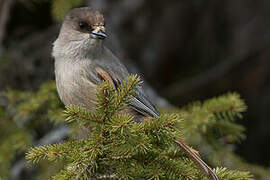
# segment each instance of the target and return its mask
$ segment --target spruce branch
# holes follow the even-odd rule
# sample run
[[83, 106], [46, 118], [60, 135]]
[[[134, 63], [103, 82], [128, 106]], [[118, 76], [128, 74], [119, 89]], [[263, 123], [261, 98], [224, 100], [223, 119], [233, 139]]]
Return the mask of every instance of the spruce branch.
[[148, 119], [143, 123], [139, 124], [143, 127], [141, 128], [144, 132], [148, 132], [157, 130], [161, 130], [165, 129], [167, 130], [172, 129], [176, 130], [175, 126], [176, 124], [181, 122], [181, 121], [180, 117], [176, 114], [161, 114], [161, 116], [160, 117], [156, 119], [154, 118]]
[[119, 89], [117, 90], [119, 91], [118, 96], [115, 97], [117, 102], [115, 108], [116, 110], [120, 109], [131, 102], [133, 98], [133, 94], [134, 96], [136, 92], [141, 86], [142, 82], [139, 77], [140, 76], [134, 75], [132, 75], [129, 77], [121, 84]]
[[[64, 160], [67, 164], [65, 168], [53, 177], [53, 179], [128, 179], [158, 179], [163, 180], [168, 179], [172, 180], [177, 179], [205, 179], [205, 177], [196, 166], [197, 164], [204, 171], [206, 176], [210, 179], [219, 179], [215, 174], [216, 171], [221, 177], [230, 178], [234, 178], [232, 171], [216, 169], [214, 173], [200, 158], [197, 152], [185, 144], [182, 140], [186, 131], [196, 134], [198, 128], [202, 125], [206, 125], [206, 133], [211, 132], [211, 128], [219, 124], [221, 133], [225, 129], [224, 135], [238, 136], [236, 134], [242, 129], [236, 126], [230, 117], [234, 118], [244, 110], [244, 103], [239, 102], [239, 97], [233, 94], [227, 95], [229, 100], [225, 97], [213, 99], [205, 103], [198, 103], [187, 108], [181, 111], [177, 114], [173, 113], [169, 114], [163, 114], [158, 118], [145, 118], [143, 123], [137, 123], [132, 115], [124, 113], [125, 108], [133, 99], [140, 85], [140, 79], [134, 75], [127, 78], [119, 87], [115, 87], [107, 81], [103, 82], [97, 89], [96, 107], [94, 111], [89, 111], [85, 108], [74, 106], [66, 107], [65, 113], [67, 122], [72, 122], [87, 125], [91, 125], [93, 127], [87, 138], [80, 140], [68, 141], [64, 143], [31, 148], [27, 154], [26, 158], [30, 161], [36, 163], [43, 159], [53, 161]], [[249, 174], [241, 173], [234, 177], [245, 178], [242, 180], [249, 180]], [[195, 125], [189, 126], [187, 120], [190, 120]], [[200, 163], [195, 164], [192, 160], [195, 160]], [[184, 151], [182, 152], [178, 147], [179, 145]], [[192, 127], [196, 132], [192, 132]], [[184, 156], [184, 152], [188, 157]]]
[[62, 170], [58, 173], [50, 178], [53, 180], [63, 180], [76, 179], [76, 175], [77, 173], [75, 169], [74, 170], [70, 169], [64, 169]]
[[129, 135], [132, 130], [132, 128], [131, 127], [134, 121], [134, 117], [132, 115], [126, 114], [122, 114], [122, 113], [120, 114], [116, 114], [116, 115], [112, 117], [108, 123], [106, 123], [106, 131], [107, 131], [111, 134], [115, 134], [120, 133], [120, 134], [125, 136], [129, 136]]
[[103, 114], [105, 115], [101, 118], [102, 120], [109, 119], [118, 112], [120, 111], [133, 100], [133, 96], [140, 87], [141, 83], [140, 78], [136, 75], [131, 75], [116, 89], [113, 86], [110, 82], [106, 81], [99, 86], [97, 93], [97, 103], [96, 101], [97, 106], [96, 110], [99, 114]]
[[[200, 172], [196, 170], [196, 167], [193, 162], [186, 158], [171, 159], [166, 156], [160, 156], [162, 157], [155, 162], [154, 160], [154, 163], [158, 163], [159, 164], [161, 168], [165, 170], [165, 174], [168, 179], [178, 179], [182, 178], [187, 179], [194, 179], [198, 178]], [[183, 168], [177, 168], [179, 167], [185, 167]]]
[[185, 133], [190, 138], [198, 137], [203, 138], [209, 143], [211, 143], [213, 147], [217, 144], [216, 139], [221, 138], [226, 138], [228, 142], [233, 142], [241, 140], [245, 137], [243, 133], [245, 129], [241, 125], [236, 125], [233, 121], [238, 118], [242, 118], [242, 114], [247, 108], [244, 102], [237, 93], [229, 93], [228, 94], [215, 98], [210, 99], [204, 102], [205, 103], [196, 102], [189, 105], [179, 111], [180, 116], [184, 118], [185, 120], [183, 124]]
[[72, 106], [67, 106], [65, 111], [64, 112], [65, 117], [67, 122], [71, 123], [75, 121], [79, 122], [77, 123], [87, 124], [91, 122], [93, 122], [101, 124], [102, 122], [99, 118], [101, 117], [95, 113], [93, 113], [89, 111], [85, 108], [78, 106], [74, 106], [70, 105]]
[[217, 167], [214, 171], [217, 173], [222, 180], [251, 180], [255, 179], [252, 177], [254, 176], [249, 173], [250, 172], [244, 171], [229, 170], [226, 168], [221, 168]]
[[97, 88], [97, 92], [96, 94], [97, 98], [96, 105], [96, 112], [100, 115], [101, 115], [100, 119], [102, 122], [111, 117], [114, 110], [114, 106], [113, 108], [114, 102], [114, 98], [113, 96], [117, 95], [117, 94], [114, 89], [114, 88], [110, 82], [106, 81], [105, 81]]
[[28, 152], [26, 154], [26, 159], [31, 162], [36, 163], [37, 163], [41, 160], [48, 159], [46, 160], [53, 161], [58, 160], [64, 158], [65, 155], [69, 153], [70, 153], [72, 146], [72, 142], [68, 142], [61, 144], [57, 144], [43, 145], [38, 147], [34, 147], [30, 148]]
[[213, 170], [201, 159], [197, 153], [193, 151], [193, 149], [188, 146], [180, 139], [178, 140], [176, 140], [175, 143], [179, 145], [193, 162], [196, 163], [196, 164], [201, 170], [209, 179], [210, 180], [219, 180], [219, 178]]

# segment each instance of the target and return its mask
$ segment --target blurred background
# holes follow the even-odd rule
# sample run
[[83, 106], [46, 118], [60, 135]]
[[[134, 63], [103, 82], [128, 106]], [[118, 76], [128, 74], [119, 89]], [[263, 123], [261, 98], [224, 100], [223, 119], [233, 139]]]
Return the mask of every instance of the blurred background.
[[248, 105], [248, 110], [244, 115], [244, 119], [238, 122], [246, 127], [246, 140], [237, 145], [236, 152], [249, 162], [266, 166], [270, 166], [270, 155], [269, 151], [270, 143], [270, 60], [270, 0], [264, 0], [257, 1], [251, 0], [231, 0], [223, 1], [211, 0], [207, 1], [197, 0], [176, 0], [158, 1], [130, 0], [57, 0], [53, 1], [47, 0], [0, 0], [0, 89], [4, 90], [8, 87], [14, 89], [26, 91], [36, 91], [42, 83], [54, 79], [54, 62], [51, 56], [52, 43], [57, 37], [61, 21], [65, 13], [72, 7], [89, 6], [101, 11], [105, 14], [107, 32], [109, 36], [106, 43], [123, 61], [132, 72], [139, 72], [157, 94], [149, 94], [159, 106], [165, 106], [169, 104], [180, 107], [192, 101], [203, 100], [229, 92], [239, 92]]

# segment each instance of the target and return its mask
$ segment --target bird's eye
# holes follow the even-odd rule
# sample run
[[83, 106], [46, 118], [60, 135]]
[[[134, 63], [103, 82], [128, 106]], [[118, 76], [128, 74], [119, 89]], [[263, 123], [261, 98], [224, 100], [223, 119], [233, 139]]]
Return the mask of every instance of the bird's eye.
[[81, 22], [80, 21], [79, 26], [81, 29], [85, 29], [87, 26], [85, 23]]

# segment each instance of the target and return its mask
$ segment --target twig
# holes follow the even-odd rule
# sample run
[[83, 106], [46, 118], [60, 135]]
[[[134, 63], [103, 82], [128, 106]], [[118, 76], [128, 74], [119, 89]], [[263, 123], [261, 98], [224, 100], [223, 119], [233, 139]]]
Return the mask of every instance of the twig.
[[208, 178], [210, 180], [220, 180], [220, 179], [212, 169], [197, 155], [192, 149], [181, 140], [176, 140], [178, 141], [175, 141], [187, 155], [201, 170]]

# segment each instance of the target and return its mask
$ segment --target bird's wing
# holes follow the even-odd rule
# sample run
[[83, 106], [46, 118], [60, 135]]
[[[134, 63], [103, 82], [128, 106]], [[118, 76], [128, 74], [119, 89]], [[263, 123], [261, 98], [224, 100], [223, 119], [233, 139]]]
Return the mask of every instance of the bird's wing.
[[146, 116], [150, 116], [149, 115], [156, 118], [160, 116], [159, 112], [157, 110], [153, 104], [151, 102], [148, 97], [147, 98], [143, 90], [143, 89], [140, 88], [137, 92], [138, 93], [134, 96], [134, 100], [131, 102], [130, 106], [137, 111]]
[[[132, 102], [128, 105], [131, 107], [136, 111], [145, 116], [158, 117], [159, 117], [159, 113], [149, 99], [145, 94], [142, 88], [140, 88], [134, 96], [134, 98]], [[95, 70], [102, 80], [108, 81], [108, 82], [112, 83], [115, 88], [120, 88], [120, 84], [124, 82], [123, 81], [121, 77], [117, 77], [117, 75], [113, 74], [113, 75], [106, 71], [100, 67], [96, 67]]]

